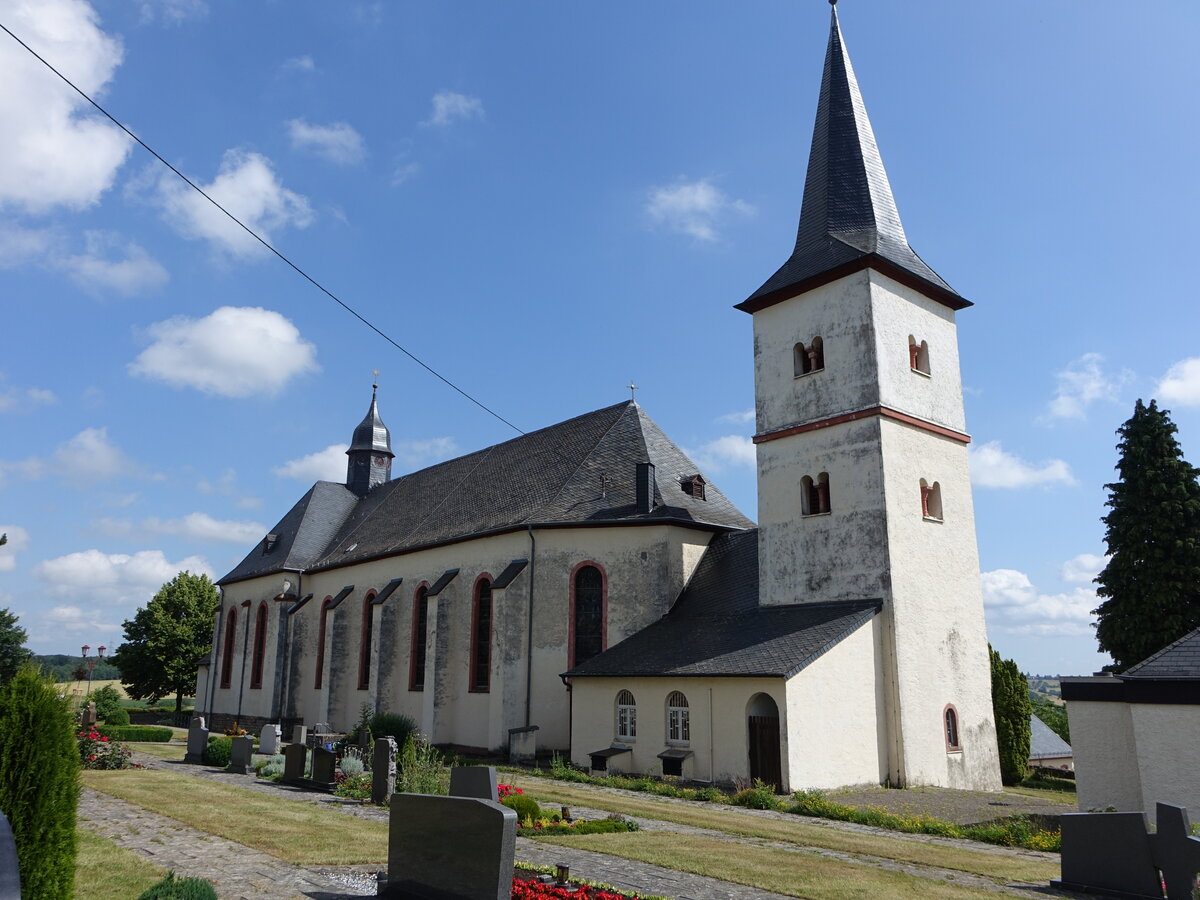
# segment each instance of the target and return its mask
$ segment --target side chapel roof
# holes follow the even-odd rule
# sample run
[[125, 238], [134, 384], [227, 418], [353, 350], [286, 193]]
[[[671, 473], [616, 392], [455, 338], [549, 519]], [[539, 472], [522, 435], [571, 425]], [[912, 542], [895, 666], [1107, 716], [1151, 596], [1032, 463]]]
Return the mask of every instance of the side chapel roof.
[[[634, 401], [626, 401], [385, 482], [360, 499], [342, 485], [320, 482], [275, 526], [276, 548], [264, 556], [262, 542], [219, 583], [226, 584], [289, 568], [331, 568], [528, 525], [625, 523], [670, 520], [716, 529], [747, 529], [754, 525], [709, 481], [704, 500], [684, 492], [679, 480], [699, 473], [699, 468]], [[636, 464], [649, 461], [655, 466], [654, 505], [649, 513], [636, 512]]]
[[792, 677], [871, 619], [882, 608], [879, 600], [804, 603], [782, 606], [758, 606], [758, 531], [754, 529], [714, 536], [687, 586], [666, 616], [566, 673], [572, 677], [734, 676]]
[[1160, 680], [1175, 679], [1200, 679], [1200, 627], [1177, 640], [1143, 661], [1129, 668], [1118, 677], [1126, 679], [1156, 679]]
[[1073, 757], [1072, 747], [1039, 718], [1035, 715], [1031, 715], [1030, 721], [1031, 731], [1029, 756], [1030, 760]]

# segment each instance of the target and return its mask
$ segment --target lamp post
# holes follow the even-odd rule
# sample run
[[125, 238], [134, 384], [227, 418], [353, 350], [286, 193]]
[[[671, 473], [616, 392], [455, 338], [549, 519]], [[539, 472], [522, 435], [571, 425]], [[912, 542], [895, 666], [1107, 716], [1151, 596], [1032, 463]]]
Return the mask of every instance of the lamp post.
[[88, 678], [88, 694], [91, 694], [91, 687], [93, 672], [98, 659], [103, 661], [107, 647], [101, 644], [97, 649], [98, 657], [89, 657], [90, 645], [85, 645], [81, 647], [83, 660], [87, 668]]

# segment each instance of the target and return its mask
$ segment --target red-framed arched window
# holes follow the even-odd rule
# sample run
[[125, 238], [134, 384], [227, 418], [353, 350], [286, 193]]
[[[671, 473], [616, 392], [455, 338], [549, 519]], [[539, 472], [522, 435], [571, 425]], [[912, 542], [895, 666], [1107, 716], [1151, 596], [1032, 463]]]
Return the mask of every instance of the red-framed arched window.
[[268, 618], [267, 603], [261, 602], [257, 610], [251, 670], [251, 689], [258, 689], [262, 688], [265, 659], [265, 655], [268, 625]]
[[412, 623], [410, 657], [409, 691], [423, 691], [425, 684], [426, 651], [428, 624], [428, 583], [422, 583], [416, 590], [414, 597]]
[[227, 690], [231, 685], [232, 667], [236, 638], [236, 609], [231, 606], [227, 613], [221, 672], [220, 687]]
[[493, 610], [492, 605], [492, 580], [490, 575], [482, 574], [476, 581], [473, 593], [469, 685], [469, 690], [473, 692], [488, 692], [490, 688], [490, 670]]
[[327, 626], [327, 621], [330, 610], [329, 606], [332, 602], [332, 597], [328, 595], [322, 603], [319, 619], [316, 654], [316, 661], [314, 683], [314, 689], [321, 690], [323, 683], [323, 674]]
[[363, 600], [360, 634], [360, 650], [359, 659], [358, 690], [368, 689], [370, 682], [373, 633], [373, 601], [376, 595], [376, 591], [370, 591]]
[[607, 642], [607, 577], [603, 568], [595, 561], [586, 561], [579, 564], [573, 569], [570, 579], [568, 668], [573, 668], [604, 650]]
[[953, 704], [947, 704], [943, 712], [943, 727], [947, 751], [957, 751], [962, 749], [960, 738], [958, 714], [956, 708]]

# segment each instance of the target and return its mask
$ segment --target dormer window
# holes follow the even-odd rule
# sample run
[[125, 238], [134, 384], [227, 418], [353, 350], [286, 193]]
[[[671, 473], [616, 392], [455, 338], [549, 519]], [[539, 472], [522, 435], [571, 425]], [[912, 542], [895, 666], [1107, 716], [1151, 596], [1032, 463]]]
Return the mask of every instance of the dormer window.
[[910, 367], [913, 372], [929, 376], [930, 374], [929, 351], [928, 342], [923, 340], [918, 343], [913, 335], [908, 336], [908, 347]]
[[798, 377], [822, 370], [824, 366], [823, 347], [823, 340], [819, 336], [813, 338], [807, 346], [802, 342], [795, 343], [793, 351], [794, 376]]
[[682, 478], [680, 483], [682, 491], [695, 499], [706, 500], [706, 481], [699, 473]]
[[263, 555], [268, 554], [272, 552], [278, 540], [278, 535], [274, 533], [268, 533], [263, 540]]
[[815, 478], [806, 475], [801, 479], [802, 509], [802, 515], [809, 516], [827, 514], [831, 511], [829, 483], [828, 473], [821, 473]]

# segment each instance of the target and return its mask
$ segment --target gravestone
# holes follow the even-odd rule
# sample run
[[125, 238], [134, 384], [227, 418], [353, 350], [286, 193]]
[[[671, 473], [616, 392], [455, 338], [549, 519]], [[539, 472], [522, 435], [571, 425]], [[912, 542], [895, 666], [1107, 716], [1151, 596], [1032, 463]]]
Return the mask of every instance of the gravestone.
[[537, 746], [536, 733], [541, 726], [532, 725], [519, 728], [509, 729], [509, 762], [514, 763], [532, 763], [536, 761], [536, 752]]
[[444, 900], [507, 900], [511, 899], [517, 818], [514, 811], [493, 801], [471, 798], [413, 794], [397, 794], [392, 797], [390, 809], [388, 868], [388, 881], [379, 896]]
[[20, 878], [14, 837], [9, 823], [4, 813], [0, 811], [0, 900], [21, 900]]
[[260, 732], [259, 747], [259, 752], [263, 754], [274, 755], [278, 753], [281, 739], [281, 727], [277, 724], [265, 724]]
[[289, 744], [284, 750], [285, 761], [284, 766], [283, 781], [291, 783], [301, 781], [305, 776], [308, 749], [303, 742]]
[[312, 770], [311, 779], [313, 786], [328, 790], [331, 790], [335, 783], [336, 761], [336, 755], [333, 751], [318, 747], [313, 750]]
[[81, 723], [84, 731], [95, 727], [97, 720], [96, 706], [94, 702], [87, 703], [82, 712]]
[[364, 749], [370, 748], [372, 743], [372, 738], [369, 728], [364, 727], [359, 730], [357, 741], [357, 746]]
[[1200, 838], [1192, 837], [1187, 810], [1178, 806], [1158, 803], [1156, 812], [1157, 830], [1153, 840], [1154, 861], [1162, 873], [1168, 898], [1191, 900], [1200, 866]]
[[184, 762], [190, 764], [202, 764], [204, 751], [207, 746], [209, 737], [209, 730], [205, 725], [204, 717], [196, 716], [191, 721], [188, 733], [187, 746]]
[[308, 730], [306, 725], [299, 724], [294, 726], [293, 730], [292, 743], [304, 745], [307, 743], [307, 736]]
[[245, 775], [252, 771], [253, 739], [247, 735], [232, 738], [231, 760], [225, 771], [235, 774]]
[[474, 798], [495, 801], [499, 801], [495, 768], [488, 766], [470, 766], [468, 767], [452, 767], [449, 791], [449, 796]]
[[391, 737], [384, 737], [375, 740], [372, 763], [372, 791], [371, 802], [379, 806], [395, 792], [396, 778], [396, 763], [397, 749], [395, 740]]

